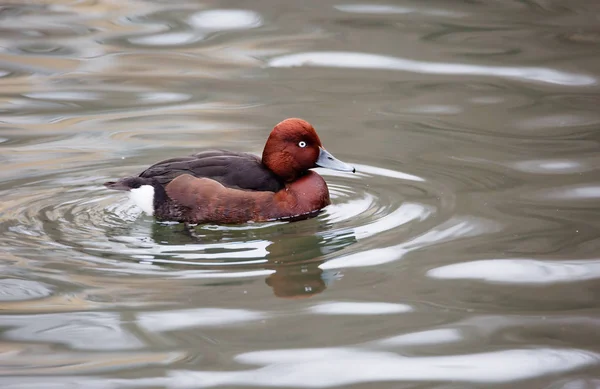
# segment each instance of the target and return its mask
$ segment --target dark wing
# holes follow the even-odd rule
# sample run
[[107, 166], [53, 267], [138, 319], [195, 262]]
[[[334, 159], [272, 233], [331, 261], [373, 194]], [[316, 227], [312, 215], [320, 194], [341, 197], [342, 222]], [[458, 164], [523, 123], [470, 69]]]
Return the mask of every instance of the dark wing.
[[153, 178], [164, 186], [181, 174], [189, 174], [196, 177], [204, 177], [212, 179], [227, 187], [240, 189], [277, 192], [285, 186], [282, 181], [262, 164], [261, 160], [255, 155], [224, 150], [208, 150], [190, 156], [171, 159], [159, 162], [153, 165], [139, 175], [144, 178]]

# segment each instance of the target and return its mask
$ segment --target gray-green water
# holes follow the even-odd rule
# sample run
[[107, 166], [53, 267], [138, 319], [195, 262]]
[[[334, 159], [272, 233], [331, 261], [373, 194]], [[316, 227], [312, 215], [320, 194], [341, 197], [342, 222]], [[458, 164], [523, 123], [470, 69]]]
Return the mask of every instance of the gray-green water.
[[[49, 1], [6, 1], [0, 8], [0, 387], [4, 388], [286, 388], [514, 388], [583, 389], [600, 387], [600, 135], [600, 5], [592, 1], [273, 1]], [[315, 125], [327, 149], [357, 167], [356, 175], [322, 171], [330, 186], [333, 202], [318, 218], [294, 223], [253, 224], [235, 227], [162, 225], [143, 215], [121, 194], [104, 189], [103, 181], [134, 173], [156, 161], [211, 146], [260, 153], [271, 127], [285, 117], [301, 117]]]

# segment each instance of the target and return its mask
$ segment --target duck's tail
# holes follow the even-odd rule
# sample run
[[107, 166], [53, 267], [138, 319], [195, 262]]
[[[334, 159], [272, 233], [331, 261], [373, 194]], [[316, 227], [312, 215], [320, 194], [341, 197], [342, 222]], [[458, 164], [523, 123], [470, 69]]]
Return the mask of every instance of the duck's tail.
[[105, 182], [104, 186], [110, 189], [117, 190], [125, 191], [129, 191], [133, 189], [136, 189], [144, 185], [151, 185], [153, 184], [150, 179], [146, 178], [138, 177], [125, 177], [117, 181], [113, 181]]
[[115, 181], [104, 182], [104, 186], [110, 189], [130, 192], [129, 193], [130, 199], [146, 213], [149, 215], [154, 215], [155, 210], [166, 198], [165, 192], [161, 185], [155, 182], [152, 178], [132, 177], [126, 177]]

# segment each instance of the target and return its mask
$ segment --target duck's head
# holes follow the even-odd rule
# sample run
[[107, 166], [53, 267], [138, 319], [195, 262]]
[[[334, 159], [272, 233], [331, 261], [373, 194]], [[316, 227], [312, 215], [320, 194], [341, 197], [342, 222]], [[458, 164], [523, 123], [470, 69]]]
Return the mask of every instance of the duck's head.
[[349, 172], [355, 172], [354, 167], [337, 159], [324, 148], [315, 130], [311, 124], [301, 119], [295, 118], [290, 118], [281, 122], [274, 127], [265, 145], [262, 157], [263, 163], [273, 172], [287, 182], [292, 181], [306, 173], [309, 169], [320, 167]]

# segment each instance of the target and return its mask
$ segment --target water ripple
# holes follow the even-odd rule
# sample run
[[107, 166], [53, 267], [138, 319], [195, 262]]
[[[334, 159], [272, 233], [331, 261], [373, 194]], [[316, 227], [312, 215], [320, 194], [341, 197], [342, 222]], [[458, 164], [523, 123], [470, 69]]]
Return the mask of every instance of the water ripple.
[[460, 263], [444, 266], [433, 269], [428, 272], [428, 276], [444, 279], [474, 279], [491, 282], [514, 284], [551, 284], [563, 282], [576, 282], [585, 280], [596, 279], [600, 277], [600, 261], [589, 260], [581, 261], [572, 260], [564, 261], [557, 260], [549, 261], [543, 261], [527, 259], [503, 259], [499, 260], [485, 260]]
[[412, 307], [402, 304], [380, 303], [343, 302], [328, 302], [311, 306], [310, 311], [317, 314], [328, 315], [380, 315], [407, 312], [411, 311]]
[[[463, 234], [432, 230], [416, 237], [410, 237], [410, 231], [426, 230], [431, 216], [448, 214], [453, 202], [419, 202], [420, 193], [429, 199], [439, 198], [441, 193], [424, 178], [398, 171], [361, 164], [356, 164], [362, 171], [356, 175], [319, 170], [329, 183], [333, 205], [325, 209], [317, 218], [298, 223], [252, 223], [240, 226], [203, 225], [191, 227], [175, 223], [157, 223], [145, 216], [126, 198], [99, 185], [114, 174], [97, 168], [94, 176], [88, 176], [86, 167], [70, 169], [68, 177], [61, 175], [22, 183], [17, 187], [6, 181], [0, 191], [6, 200], [0, 207], [5, 216], [0, 225], [5, 237], [23, 249], [39, 245], [50, 246], [72, 253], [69, 257], [82, 258], [79, 266], [96, 267], [92, 263], [103, 263], [107, 257], [120, 260], [102, 271], [144, 273], [163, 277], [170, 273], [172, 277], [211, 279], [267, 277], [267, 282], [278, 296], [310, 295], [321, 292], [338, 277], [326, 269], [357, 266], [351, 258], [363, 255], [365, 266], [383, 262], [373, 256], [369, 247], [377, 236], [403, 229], [408, 243], [386, 249], [395, 255], [420, 247], [422, 243], [456, 238]], [[281, 265], [309, 266], [312, 270], [298, 273]], [[130, 268], [129, 261], [139, 262], [144, 268]], [[184, 275], [176, 269], [197, 268]], [[342, 254], [354, 245], [353, 254]], [[386, 187], [379, 184], [380, 180], [387, 180]], [[397, 198], [403, 192], [406, 199]], [[281, 239], [292, 231], [294, 235]]]
[[267, 63], [268, 67], [283, 68], [304, 66], [311, 67], [322, 67], [393, 70], [417, 73], [452, 75], [460, 75], [498, 77], [568, 86], [589, 86], [597, 84], [597, 79], [589, 75], [571, 73], [548, 68], [536, 67], [513, 67], [474, 65], [459, 63], [435, 63], [381, 55], [356, 52], [327, 52], [307, 52], [287, 55], [271, 58]]
[[369, 382], [402, 381], [453, 381], [477, 383], [508, 383], [535, 378], [551, 373], [568, 372], [600, 364], [600, 354], [576, 349], [552, 349], [548, 348], [503, 350], [494, 352], [446, 356], [414, 357], [405, 357], [392, 353], [346, 348], [334, 349], [306, 349], [260, 351], [237, 355], [236, 362], [254, 365], [263, 365], [261, 368], [234, 372], [211, 372], [175, 371], [162, 383], [180, 388], [209, 387], [243, 385], [273, 387], [299, 387], [324, 388]]
[[240, 9], [213, 9], [211, 10], [201, 11], [190, 16], [189, 23], [199, 29], [210, 31], [218, 31], [233, 30], [255, 28], [262, 24], [262, 17], [257, 13], [252, 11]]

